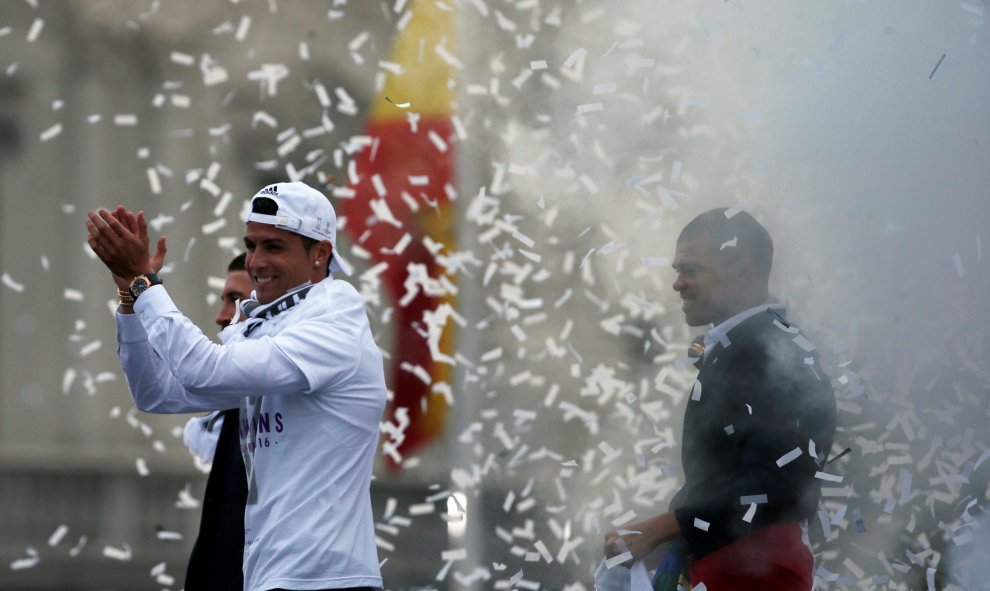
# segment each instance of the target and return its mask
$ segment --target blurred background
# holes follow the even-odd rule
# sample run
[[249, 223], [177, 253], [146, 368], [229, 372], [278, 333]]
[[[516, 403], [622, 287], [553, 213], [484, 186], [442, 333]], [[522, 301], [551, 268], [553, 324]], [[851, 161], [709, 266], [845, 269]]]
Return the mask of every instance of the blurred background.
[[339, 252], [352, 267], [386, 360], [390, 394], [372, 492], [383, 575], [388, 588], [592, 589], [605, 530], [664, 511], [679, 482], [681, 415], [694, 372], [685, 355], [690, 338], [673, 291], [670, 260], [678, 230], [697, 213], [716, 207], [741, 207], [766, 224], [777, 244], [772, 290], [818, 347], [837, 392], [840, 424], [833, 453], [851, 451], [832, 465], [843, 481], [829, 484], [811, 530], [819, 589], [981, 589], [986, 583], [990, 525], [981, 521], [990, 433], [990, 279], [983, 251], [990, 238], [990, 59], [985, 0], [761, 3], [744, 0], [139, 0], [4, 0], [0, 5], [0, 576], [1, 589], [181, 589], [206, 478], [181, 442], [185, 416], [151, 416], [133, 409], [114, 351], [114, 285], [85, 243], [84, 213], [120, 203], [146, 212], [154, 234], [169, 237], [165, 282], [180, 308], [210, 336], [226, 265], [241, 247], [243, 205], [262, 185], [300, 179], [327, 192], [339, 213]]

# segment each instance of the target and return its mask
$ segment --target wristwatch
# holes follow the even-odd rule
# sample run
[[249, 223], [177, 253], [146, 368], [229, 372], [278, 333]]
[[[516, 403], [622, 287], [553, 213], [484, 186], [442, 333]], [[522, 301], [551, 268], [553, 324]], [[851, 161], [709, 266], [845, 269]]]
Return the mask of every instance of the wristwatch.
[[145, 291], [153, 285], [160, 285], [164, 282], [154, 273], [146, 273], [148, 274], [136, 277], [132, 280], [129, 286], [129, 291], [131, 295], [135, 300]]

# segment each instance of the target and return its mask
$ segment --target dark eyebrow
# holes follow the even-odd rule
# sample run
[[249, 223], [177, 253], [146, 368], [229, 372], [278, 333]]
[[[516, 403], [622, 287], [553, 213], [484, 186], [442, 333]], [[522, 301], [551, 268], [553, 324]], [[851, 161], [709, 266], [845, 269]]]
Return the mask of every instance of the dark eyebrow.
[[[269, 246], [285, 246], [286, 242], [283, 238], [264, 238], [259, 243], [260, 245]], [[252, 240], [245, 236], [244, 241], [245, 246], [249, 247], [255, 244]]]

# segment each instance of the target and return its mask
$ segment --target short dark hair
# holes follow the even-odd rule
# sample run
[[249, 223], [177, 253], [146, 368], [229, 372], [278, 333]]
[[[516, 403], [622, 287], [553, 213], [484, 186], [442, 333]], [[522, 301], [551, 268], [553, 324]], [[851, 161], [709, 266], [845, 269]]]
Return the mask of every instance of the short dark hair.
[[[726, 208], [719, 208], [702, 213], [689, 222], [680, 233], [678, 242], [694, 239], [703, 236], [708, 236], [717, 254], [724, 255], [727, 260], [739, 260], [748, 258], [753, 261], [763, 276], [769, 278], [772, 266], [773, 252], [773, 242], [769, 233], [752, 215], [742, 210], [729, 217]], [[735, 246], [726, 246], [735, 239]]]
[[233, 258], [229, 264], [227, 268], [227, 273], [238, 271], [246, 271], [246, 253], [242, 253]]

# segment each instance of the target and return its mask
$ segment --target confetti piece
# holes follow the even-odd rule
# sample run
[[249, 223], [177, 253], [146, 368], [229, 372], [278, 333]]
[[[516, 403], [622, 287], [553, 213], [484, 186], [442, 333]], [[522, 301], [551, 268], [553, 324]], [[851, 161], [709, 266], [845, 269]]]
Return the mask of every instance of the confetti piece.
[[757, 507], [757, 503], [751, 503], [749, 506], [742, 519], [744, 522], [751, 523], [755, 515]]
[[826, 481], [831, 482], [841, 483], [843, 479], [843, 476], [834, 475], [818, 471], [815, 474], [815, 478]]
[[765, 504], [768, 502], [768, 498], [766, 494], [761, 494], [759, 495], [745, 495], [740, 497], [740, 505], [757, 504]]
[[793, 338], [793, 342], [806, 352], [810, 352], [816, 349], [814, 345], [805, 337], [799, 334]]
[[29, 546], [26, 551], [28, 557], [17, 559], [10, 564], [10, 569], [15, 571], [33, 568], [38, 565], [40, 561], [40, 557], [36, 551]]
[[546, 563], [550, 564], [554, 561], [553, 557], [542, 540], [537, 540], [534, 545], [537, 551]]
[[105, 546], [102, 553], [104, 557], [114, 560], [123, 561], [130, 561], [132, 557], [132, 551], [128, 544], [124, 544], [122, 549], [111, 546]]
[[706, 532], [709, 531], [710, 523], [699, 518], [695, 518], [692, 525], [696, 528]]
[[428, 138], [430, 141], [436, 148], [439, 152], [444, 153], [448, 150], [448, 146], [441, 136], [431, 129], [428, 133]]
[[435, 509], [434, 504], [430, 503], [423, 503], [409, 506], [409, 516], [416, 516], [430, 514], [434, 513]]
[[88, 540], [88, 536], [82, 535], [76, 545], [69, 552], [70, 557], [75, 557], [79, 555], [86, 545]]
[[633, 556], [631, 552], [627, 551], [621, 554], [617, 555], [606, 560], [605, 563], [607, 569], [611, 569], [628, 561], [632, 560]]
[[786, 454], [782, 456], [775, 462], [778, 467], [782, 467], [788, 464], [802, 455], [802, 451], [800, 447], [797, 447], [792, 450]]
[[48, 546], [54, 547], [61, 543], [61, 542], [69, 531], [69, 529], [67, 525], [62, 524], [52, 533], [48, 540]]
[[635, 519], [636, 515], [635, 511], [630, 510], [620, 516], [616, 518], [611, 521], [612, 525], [617, 527], [624, 524], [629, 522]]
[[185, 66], [192, 66], [195, 64], [195, 60], [194, 56], [176, 51], [172, 51], [169, 58], [171, 62], [177, 64]]
[[24, 291], [24, 285], [15, 281], [8, 273], [4, 272], [0, 277], [0, 282], [2, 282], [5, 286], [11, 290], [19, 293]]
[[975, 15], [980, 17], [984, 16], [984, 8], [981, 6], [966, 2], [960, 2], [960, 8]]
[[387, 102], [388, 102], [399, 108], [404, 109], [410, 108], [411, 104], [410, 102], [397, 103], [388, 97], [385, 97]]
[[693, 401], [700, 401], [702, 393], [702, 386], [701, 382], [696, 379], [692, 388], [690, 399]]
[[47, 129], [40, 134], [40, 141], [46, 142], [58, 136], [62, 133], [63, 128], [61, 123], [56, 123], [56, 124]]
[[215, 233], [226, 226], [227, 222], [226, 218], [222, 218], [213, 221], [203, 225], [201, 229], [203, 234], [206, 235], [214, 234]]
[[947, 54], [943, 53], [929, 75], [929, 80], [932, 79], [937, 70], [945, 58]]
[[237, 41], [243, 41], [247, 38], [252, 22], [251, 17], [244, 15], [241, 18], [234, 36]]
[[31, 43], [35, 42], [44, 28], [44, 21], [40, 18], [36, 18], [32, 23], [27, 36], [27, 41]]
[[963, 278], [965, 274], [965, 270], [960, 253], [955, 253], [951, 259], [959, 278]]
[[100, 340], [94, 340], [81, 348], [79, 353], [80, 357], [85, 357], [101, 349], [102, 343]]
[[741, 204], [737, 204], [725, 210], [724, 214], [727, 219], [731, 219], [732, 217], [745, 210]]

